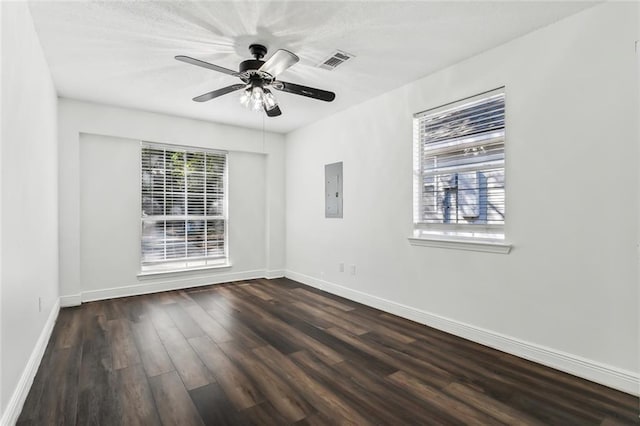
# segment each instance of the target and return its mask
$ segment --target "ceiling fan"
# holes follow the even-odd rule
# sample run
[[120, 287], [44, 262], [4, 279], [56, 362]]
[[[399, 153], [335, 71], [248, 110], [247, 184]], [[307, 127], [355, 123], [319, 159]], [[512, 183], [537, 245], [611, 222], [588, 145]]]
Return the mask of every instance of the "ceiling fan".
[[289, 93], [329, 102], [335, 100], [335, 93], [279, 80], [275, 77], [299, 61], [298, 56], [284, 49], [279, 49], [266, 61], [261, 60], [267, 53], [267, 48], [259, 44], [253, 44], [249, 46], [249, 50], [254, 59], [249, 59], [240, 63], [238, 72], [216, 65], [183, 55], [176, 56], [174, 59], [187, 63], [230, 75], [239, 78], [242, 82], [206, 93], [192, 99], [197, 102], [204, 102], [232, 92], [244, 89], [240, 101], [244, 106], [256, 111], [264, 110], [267, 116], [274, 117], [282, 114], [277, 102], [270, 88]]

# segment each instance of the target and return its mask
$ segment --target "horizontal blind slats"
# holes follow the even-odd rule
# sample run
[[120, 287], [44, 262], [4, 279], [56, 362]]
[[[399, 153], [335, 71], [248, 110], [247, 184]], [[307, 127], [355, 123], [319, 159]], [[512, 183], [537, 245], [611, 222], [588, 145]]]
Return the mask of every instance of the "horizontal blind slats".
[[434, 143], [443, 140], [487, 132], [504, 128], [504, 109], [495, 107], [485, 111], [464, 111], [460, 113], [452, 113], [446, 116], [435, 119], [428, 123], [421, 125], [422, 139], [427, 143]]
[[468, 125], [472, 125], [474, 127], [485, 125], [490, 122], [495, 122], [498, 124], [504, 124], [504, 112], [500, 105], [495, 105], [490, 108], [462, 113], [460, 114], [439, 117], [436, 119], [426, 120], [421, 123], [421, 128], [425, 131], [429, 132], [442, 127], [456, 127]]
[[142, 247], [142, 266], [163, 264], [170, 265], [184, 265], [189, 262], [205, 259], [217, 259], [226, 257], [225, 179], [226, 153], [171, 146], [154, 145], [143, 142], [141, 151]]
[[419, 150], [420, 178], [417, 197], [419, 206], [418, 217], [413, 220], [417, 223], [461, 224], [482, 226], [503, 224], [505, 207], [504, 172], [504, 132], [505, 118], [503, 93], [493, 93], [483, 98], [476, 98], [447, 106], [437, 110], [416, 115]]

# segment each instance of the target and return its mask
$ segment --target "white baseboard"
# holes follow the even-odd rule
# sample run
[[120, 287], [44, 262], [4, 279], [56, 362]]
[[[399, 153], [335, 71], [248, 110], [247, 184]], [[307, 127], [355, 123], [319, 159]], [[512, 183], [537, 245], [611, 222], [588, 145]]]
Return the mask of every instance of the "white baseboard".
[[60, 296], [60, 303], [61, 307], [77, 306], [84, 302], [154, 293], [215, 284], [259, 278], [278, 278], [284, 276], [284, 271], [274, 271], [255, 270], [248, 271], [210, 275], [193, 275], [152, 280], [145, 277], [145, 282], [119, 286], [105, 289], [85, 291], [79, 294]]
[[23, 371], [17, 385], [5, 410], [0, 419], [0, 425], [5, 426], [14, 425], [18, 419], [40, 364], [57, 319], [60, 307], [60, 302], [58, 298], [54, 304], [51, 310], [33, 350]]
[[249, 271], [211, 275], [182, 277], [171, 279], [156, 280], [147, 283], [127, 285], [104, 289], [89, 291], [81, 292], [81, 301], [85, 302], [154, 293], [215, 284], [259, 278], [265, 278], [265, 270], [255, 270]]
[[285, 276], [285, 270], [269, 270], [267, 271], [266, 272], [264, 278], [269, 279], [281, 278]]
[[636, 373], [601, 363], [578, 356], [526, 341], [427, 312], [408, 306], [299, 273], [287, 269], [285, 276], [291, 279], [381, 310], [449, 333], [556, 369], [634, 395], [640, 395], [640, 375]]
[[67, 307], [78, 306], [81, 304], [82, 300], [82, 293], [72, 295], [60, 296], [59, 301], [60, 299], [60, 307]]

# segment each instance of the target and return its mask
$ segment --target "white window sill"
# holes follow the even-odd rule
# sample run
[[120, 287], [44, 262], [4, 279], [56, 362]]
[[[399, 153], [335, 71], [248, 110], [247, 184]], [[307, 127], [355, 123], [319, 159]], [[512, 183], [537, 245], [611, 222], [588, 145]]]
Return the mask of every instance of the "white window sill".
[[410, 244], [416, 246], [422, 246], [440, 248], [474, 251], [494, 253], [508, 254], [513, 246], [501, 240], [466, 239], [434, 236], [422, 236], [420, 237], [409, 237], [408, 239]]
[[160, 276], [182, 274], [186, 274], [211, 270], [229, 268], [233, 265], [227, 262], [228, 263], [224, 263], [213, 265], [201, 266], [189, 268], [180, 269], [160, 270], [152, 270], [142, 271], [137, 274], [138, 279], [150, 278], [156, 276]]

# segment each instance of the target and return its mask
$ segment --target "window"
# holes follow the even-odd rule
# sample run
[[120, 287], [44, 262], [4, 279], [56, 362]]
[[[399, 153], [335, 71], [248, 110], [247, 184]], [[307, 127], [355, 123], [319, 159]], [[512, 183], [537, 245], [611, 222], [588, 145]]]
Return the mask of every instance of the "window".
[[145, 143], [141, 144], [141, 271], [171, 271], [227, 264], [226, 214], [227, 210], [226, 185], [226, 153], [201, 149]]
[[448, 236], [476, 239], [504, 239], [505, 203], [504, 152], [505, 140], [505, 102], [503, 89], [498, 89], [440, 107], [419, 113], [414, 116], [414, 178], [414, 219], [415, 237]]

